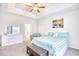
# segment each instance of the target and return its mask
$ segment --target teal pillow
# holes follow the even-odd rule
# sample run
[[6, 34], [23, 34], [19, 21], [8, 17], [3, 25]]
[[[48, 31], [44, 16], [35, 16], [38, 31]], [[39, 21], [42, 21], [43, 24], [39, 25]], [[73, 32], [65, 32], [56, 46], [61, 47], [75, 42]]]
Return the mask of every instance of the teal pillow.
[[53, 32], [49, 32], [48, 35], [48, 36], [52, 36], [53, 38], [54, 33]]
[[69, 33], [67, 32], [58, 32], [57, 35], [57, 37], [63, 38], [67, 38], [69, 35]]

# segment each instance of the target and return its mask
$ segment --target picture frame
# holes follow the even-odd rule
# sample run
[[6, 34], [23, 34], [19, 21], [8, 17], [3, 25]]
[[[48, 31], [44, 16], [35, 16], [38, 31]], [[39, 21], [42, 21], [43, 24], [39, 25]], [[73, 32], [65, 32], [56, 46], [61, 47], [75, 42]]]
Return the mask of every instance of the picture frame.
[[63, 28], [64, 26], [64, 19], [62, 18], [58, 19], [56, 19], [52, 21], [53, 25], [52, 28]]

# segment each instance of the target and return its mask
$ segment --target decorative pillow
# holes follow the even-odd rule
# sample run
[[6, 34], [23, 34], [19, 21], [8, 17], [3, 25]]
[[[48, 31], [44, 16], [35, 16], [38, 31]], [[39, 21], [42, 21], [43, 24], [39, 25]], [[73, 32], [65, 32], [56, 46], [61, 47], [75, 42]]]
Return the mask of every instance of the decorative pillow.
[[56, 38], [54, 37], [58, 37], [58, 33], [56, 32], [55, 31], [53, 37]]
[[39, 33], [34, 33], [31, 35], [31, 39], [33, 39], [35, 37], [41, 37], [41, 34]]
[[54, 32], [50, 32], [49, 31], [48, 36], [52, 36], [53, 38]]
[[69, 34], [68, 32], [50, 32], [49, 31], [48, 36], [50, 36], [54, 38], [66, 38], [70, 35]]
[[57, 37], [63, 38], [67, 38], [69, 34], [68, 32], [58, 32], [57, 35]]

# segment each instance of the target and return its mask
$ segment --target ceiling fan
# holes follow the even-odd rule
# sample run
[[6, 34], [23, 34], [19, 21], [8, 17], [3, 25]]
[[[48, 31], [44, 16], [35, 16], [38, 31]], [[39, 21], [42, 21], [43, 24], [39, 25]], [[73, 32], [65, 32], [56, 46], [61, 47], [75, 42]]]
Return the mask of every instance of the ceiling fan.
[[43, 8], [45, 8], [45, 6], [40, 5], [42, 4], [36, 3], [32, 3], [30, 4], [26, 4], [25, 6], [30, 8], [31, 9], [30, 12], [34, 12], [33, 11], [40, 13], [40, 9]]

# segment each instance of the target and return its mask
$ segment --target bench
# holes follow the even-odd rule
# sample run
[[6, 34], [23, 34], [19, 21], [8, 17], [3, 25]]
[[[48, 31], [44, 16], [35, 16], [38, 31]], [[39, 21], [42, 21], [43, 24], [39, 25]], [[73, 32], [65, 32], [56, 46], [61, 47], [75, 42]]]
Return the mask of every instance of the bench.
[[32, 45], [31, 43], [28, 47], [27, 45], [27, 54], [29, 54], [31, 56], [48, 56], [48, 51], [40, 47], [39, 47], [32, 43]]

